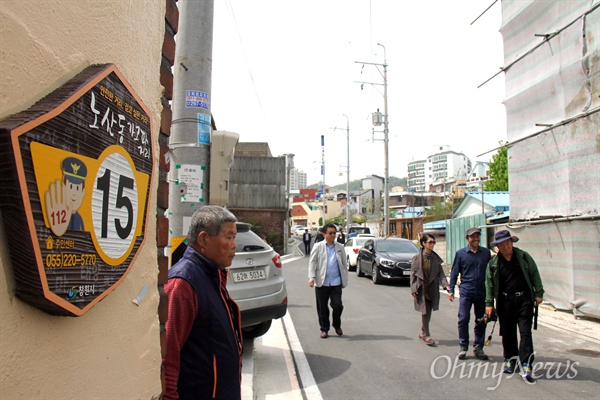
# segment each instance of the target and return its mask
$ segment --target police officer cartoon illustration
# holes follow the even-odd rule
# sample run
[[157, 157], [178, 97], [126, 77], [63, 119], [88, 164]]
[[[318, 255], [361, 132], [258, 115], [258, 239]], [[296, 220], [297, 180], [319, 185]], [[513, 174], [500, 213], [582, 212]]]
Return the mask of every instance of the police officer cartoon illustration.
[[76, 157], [68, 157], [62, 160], [61, 166], [63, 173], [63, 181], [57, 180], [49, 185], [49, 190], [45, 193], [46, 207], [46, 215], [52, 231], [56, 236], [62, 236], [68, 230], [85, 230], [83, 219], [78, 211], [85, 195], [85, 181], [87, 174], [87, 168], [84, 162]]

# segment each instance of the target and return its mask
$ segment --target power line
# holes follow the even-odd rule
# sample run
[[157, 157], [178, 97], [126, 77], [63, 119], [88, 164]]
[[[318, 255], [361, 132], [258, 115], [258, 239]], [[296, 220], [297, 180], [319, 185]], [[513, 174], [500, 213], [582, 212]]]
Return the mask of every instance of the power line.
[[248, 69], [248, 71], [252, 84], [261, 112], [264, 121], [266, 122], [266, 120], [264, 112], [258, 91], [255, 83], [250, 65], [247, 58], [244, 45], [239, 29], [233, 8], [230, 0], [228, 0], [226, 3], [230, 12], [232, 16], [238, 37], [242, 49], [242, 53]]

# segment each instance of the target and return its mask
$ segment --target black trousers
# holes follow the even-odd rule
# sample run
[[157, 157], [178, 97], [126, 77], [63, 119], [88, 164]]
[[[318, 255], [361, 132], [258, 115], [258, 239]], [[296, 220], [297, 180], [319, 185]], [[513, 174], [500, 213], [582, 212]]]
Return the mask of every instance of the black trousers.
[[305, 249], [305, 253], [306, 255], [310, 254], [310, 248], [311, 242], [309, 241], [305, 241], [304, 243]]
[[330, 328], [329, 307], [328, 303], [331, 302], [332, 314], [332, 324], [334, 328], [341, 328], [341, 315], [343, 310], [342, 297], [342, 285], [336, 286], [324, 286], [315, 288], [316, 302], [316, 306], [319, 320], [320, 330], [323, 332], [328, 332]]
[[[498, 314], [504, 354], [504, 358], [515, 360], [518, 355], [521, 365], [525, 363], [532, 365], [534, 358], [534, 353], [532, 335], [532, 322], [534, 311], [533, 303], [529, 295], [517, 296], [512, 295], [506, 296], [501, 293], [498, 300]], [[517, 327], [520, 335], [520, 341], [517, 340]]]

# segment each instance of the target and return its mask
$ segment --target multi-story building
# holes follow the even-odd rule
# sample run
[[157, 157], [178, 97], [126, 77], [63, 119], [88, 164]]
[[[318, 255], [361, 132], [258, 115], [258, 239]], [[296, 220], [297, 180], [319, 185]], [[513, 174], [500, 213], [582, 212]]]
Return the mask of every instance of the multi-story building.
[[473, 167], [469, 175], [466, 180], [466, 185], [469, 187], [482, 187], [485, 181], [489, 180], [489, 165], [485, 162], [477, 161]]
[[407, 183], [409, 191], [422, 192], [426, 191], [426, 180], [425, 176], [426, 166], [426, 160], [418, 160], [408, 164], [408, 179]]
[[448, 149], [448, 146], [442, 146], [439, 153], [432, 154], [424, 160], [414, 161], [408, 164], [408, 189], [415, 192], [438, 191], [446, 192], [446, 186], [451, 184], [459, 179], [464, 179], [471, 172], [472, 164], [469, 158], [465, 155]]
[[[286, 161], [287, 163], [286, 168], [288, 168], [289, 176], [289, 191], [296, 191], [307, 187], [307, 174], [304, 172], [297, 169], [294, 165], [294, 154], [284, 154], [283, 157], [286, 157]], [[237, 148], [236, 153], [237, 155]]]
[[291, 169], [290, 174], [290, 184], [291, 190], [296, 190], [303, 189], [307, 187], [307, 175], [305, 172], [301, 171], [294, 167], [294, 168]]

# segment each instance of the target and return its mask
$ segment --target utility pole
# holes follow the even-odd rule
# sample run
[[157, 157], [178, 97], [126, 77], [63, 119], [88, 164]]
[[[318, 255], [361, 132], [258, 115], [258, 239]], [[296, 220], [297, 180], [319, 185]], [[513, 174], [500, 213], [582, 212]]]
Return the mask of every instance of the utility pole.
[[385, 46], [379, 43], [376, 44], [384, 48], [384, 53], [383, 75], [384, 81], [384, 115], [385, 113], [384, 122], [384, 161], [385, 165], [384, 188], [384, 237], [389, 237], [389, 156], [388, 158], [389, 151], [389, 142], [388, 137], [389, 133], [388, 122], [387, 88], [387, 72], [386, 51]]
[[326, 196], [325, 173], [325, 154], [324, 139], [324, 135], [321, 135], [322, 157], [321, 174], [322, 172], [322, 198], [323, 202], [322, 217], [322, 225], [325, 225], [326, 215]]
[[287, 254], [288, 246], [288, 240], [290, 236], [290, 204], [291, 182], [291, 171], [294, 165], [293, 160], [294, 154], [285, 154], [286, 160], [286, 170], [287, 174], [286, 183], [286, 213], [285, 226], [284, 231], [286, 239], [284, 243], [284, 253]]
[[[384, 60], [383, 64], [366, 62], [354, 62], [356, 63], [379, 66], [383, 66], [384, 94], [383, 93], [384, 101], [384, 145], [384, 237], [389, 236], [389, 161], [388, 157], [389, 151], [388, 147], [389, 143], [388, 111], [387, 98], [387, 70], [386, 51], [385, 46], [379, 43], [376, 44], [384, 48]], [[356, 82], [362, 84], [366, 83], [372, 85], [379, 85], [371, 82]]]
[[174, 82], [172, 106], [173, 110], [171, 133], [169, 143], [170, 169], [168, 178], [169, 184], [169, 247], [174, 246], [174, 239], [187, 236], [187, 230], [191, 217], [196, 209], [208, 203], [208, 192], [210, 171], [211, 115], [210, 108], [211, 96], [214, 0], [196, 1], [179, 1], [179, 27], [174, 68]]
[[347, 191], [346, 204], [346, 234], [347, 236], [349, 231], [350, 225], [350, 193], [349, 189], [350, 175], [349, 176], [350, 170], [350, 157], [349, 134], [349, 119], [347, 115], [343, 114], [346, 118], [347, 122], [346, 132], [347, 140], [347, 169], [346, 174], [347, 178], [346, 187]]
[[[350, 197], [349, 184], [350, 180], [349, 176], [350, 168], [350, 157], [349, 134], [349, 117], [345, 114], [341, 114], [346, 117], [347, 123], [346, 129], [347, 149], [347, 156], [346, 177], [347, 175], [346, 184], [347, 193], [346, 198], [346, 234], [348, 233], [350, 226]], [[334, 127], [333, 130], [342, 129], [340, 128]]]

